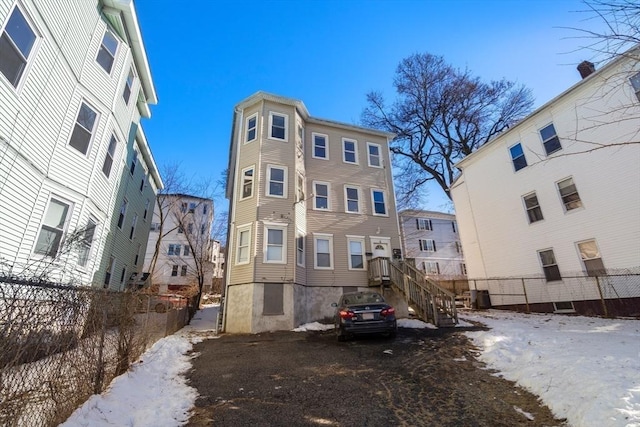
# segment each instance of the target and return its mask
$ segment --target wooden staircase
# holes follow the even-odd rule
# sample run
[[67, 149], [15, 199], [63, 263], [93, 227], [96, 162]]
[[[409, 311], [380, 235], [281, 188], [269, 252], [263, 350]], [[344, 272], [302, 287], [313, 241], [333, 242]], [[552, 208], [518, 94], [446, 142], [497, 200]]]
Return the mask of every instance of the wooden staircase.
[[392, 261], [388, 258], [380, 257], [368, 260], [369, 286], [390, 286], [402, 294], [410, 306], [414, 308], [418, 317], [439, 327], [454, 327], [458, 322], [455, 298], [454, 294], [440, 287], [436, 283], [425, 276], [423, 272], [403, 261]]

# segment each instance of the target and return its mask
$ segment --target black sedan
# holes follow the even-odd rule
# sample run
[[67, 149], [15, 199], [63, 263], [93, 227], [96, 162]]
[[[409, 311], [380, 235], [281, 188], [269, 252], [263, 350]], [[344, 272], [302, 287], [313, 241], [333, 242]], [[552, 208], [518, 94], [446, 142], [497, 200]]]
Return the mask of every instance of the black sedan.
[[367, 291], [361, 292], [353, 292], [343, 294], [338, 304], [334, 303], [331, 305], [336, 308], [334, 320], [338, 340], [342, 341], [351, 336], [363, 334], [374, 334], [379, 333], [391, 337], [395, 337], [397, 329], [397, 325], [394, 308], [385, 302], [384, 298], [379, 293]]

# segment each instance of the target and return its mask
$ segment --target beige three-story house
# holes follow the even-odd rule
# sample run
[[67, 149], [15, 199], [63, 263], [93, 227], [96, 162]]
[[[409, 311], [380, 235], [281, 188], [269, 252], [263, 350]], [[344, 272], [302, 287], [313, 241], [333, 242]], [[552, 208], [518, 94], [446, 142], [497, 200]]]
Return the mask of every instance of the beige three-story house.
[[[290, 329], [304, 323], [330, 318], [334, 310], [331, 306], [343, 292], [368, 288], [367, 262], [370, 258], [400, 256], [400, 238], [392, 179], [388, 144], [393, 135], [384, 132], [312, 117], [301, 101], [259, 92], [235, 105], [230, 152], [227, 196], [230, 201], [229, 226], [223, 327], [228, 332], [253, 332]], [[386, 288], [385, 296], [402, 311], [403, 300]]]

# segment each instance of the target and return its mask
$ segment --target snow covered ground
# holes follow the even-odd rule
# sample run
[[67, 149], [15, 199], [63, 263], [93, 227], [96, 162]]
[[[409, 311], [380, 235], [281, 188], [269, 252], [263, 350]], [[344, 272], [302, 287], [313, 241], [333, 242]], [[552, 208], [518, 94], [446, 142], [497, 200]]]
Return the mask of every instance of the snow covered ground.
[[[574, 427], [609, 426], [640, 427], [640, 320], [605, 319], [551, 315], [528, 315], [491, 310], [482, 312], [464, 312], [461, 318], [485, 323], [491, 330], [466, 333], [479, 349], [478, 358], [506, 378], [514, 381], [541, 397], [557, 417], [564, 418]], [[105, 393], [91, 398], [64, 423], [64, 427], [91, 426], [175, 427], [185, 424], [197, 396], [196, 391], [187, 385], [184, 375], [190, 367], [190, 357], [186, 355], [194, 343], [206, 338], [215, 338], [213, 333], [218, 306], [212, 305], [200, 310], [189, 325], [176, 334], [159, 341], [144, 354], [128, 373], [115, 379]], [[424, 328], [433, 326], [415, 319], [401, 319], [398, 327]], [[294, 330], [298, 332], [333, 329], [332, 325], [309, 323]], [[463, 320], [461, 326], [471, 325]]]
[[516, 382], [541, 398], [557, 417], [566, 418], [571, 425], [578, 427], [629, 426], [640, 427], [640, 320], [607, 319], [541, 314], [521, 314], [491, 310], [486, 312], [463, 313], [464, 318], [486, 324], [491, 330], [465, 333], [480, 349], [479, 359], [492, 368], [498, 370], [503, 377]]

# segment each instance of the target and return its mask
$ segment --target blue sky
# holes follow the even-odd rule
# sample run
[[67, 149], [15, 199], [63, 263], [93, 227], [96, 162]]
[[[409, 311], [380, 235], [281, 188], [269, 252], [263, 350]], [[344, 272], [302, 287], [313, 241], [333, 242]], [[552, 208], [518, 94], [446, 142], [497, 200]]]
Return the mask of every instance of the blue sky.
[[[580, 78], [575, 66], [584, 59], [593, 59], [590, 51], [580, 48], [588, 43], [579, 33], [561, 27], [594, 28], [598, 23], [586, 20], [585, 5], [579, 0], [452, 0], [448, 1], [426, 0], [307, 0], [253, 1], [195, 0], [188, 2], [161, 0], [136, 0], [136, 8], [159, 101], [152, 109], [152, 118], [142, 123], [158, 166], [177, 162], [186, 174], [215, 179], [226, 169], [233, 105], [259, 90], [303, 100], [312, 116], [355, 124], [359, 123], [367, 91], [380, 90], [390, 99], [394, 95], [392, 85], [395, 70], [400, 60], [414, 53], [427, 52], [443, 56], [454, 66], [468, 69], [485, 80], [508, 78], [532, 88], [538, 107], [577, 82]], [[425, 209], [444, 210], [445, 199], [435, 187], [430, 191]], [[215, 203], [225, 210], [223, 199]]]

